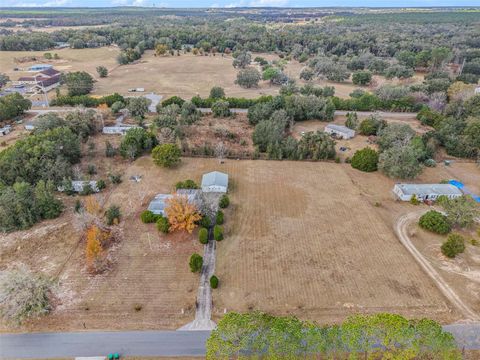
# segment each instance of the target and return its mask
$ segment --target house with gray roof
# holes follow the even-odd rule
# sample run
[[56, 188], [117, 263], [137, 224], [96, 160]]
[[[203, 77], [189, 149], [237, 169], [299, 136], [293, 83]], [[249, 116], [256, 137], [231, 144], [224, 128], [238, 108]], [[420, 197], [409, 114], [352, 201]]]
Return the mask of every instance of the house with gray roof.
[[342, 125], [333, 124], [329, 124], [325, 127], [324, 131], [328, 134], [333, 135], [336, 137], [344, 139], [350, 139], [354, 137], [355, 135], [355, 131], [347, 127]]
[[226, 193], [228, 189], [228, 175], [224, 173], [216, 171], [212, 171], [203, 175], [201, 184], [201, 188], [203, 192], [215, 192]]
[[[165, 209], [168, 204], [168, 200], [174, 197], [174, 194], [157, 194], [154, 198], [150, 203], [148, 207], [148, 210], [157, 215], [165, 216]], [[180, 189], [175, 193], [178, 195], [187, 197], [187, 201], [192, 204], [196, 204], [198, 200], [200, 194], [200, 190], [196, 189]]]
[[449, 184], [395, 184], [393, 191], [395, 197], [400, 200], [405, 201], [410, 201], [414, 194], [419, 201], [431, 200], [436, 200], [440, 196], [446, 196], [449, 198], [455, 198], [463, 196], [462, 191], [457, 187], [453, 185]]

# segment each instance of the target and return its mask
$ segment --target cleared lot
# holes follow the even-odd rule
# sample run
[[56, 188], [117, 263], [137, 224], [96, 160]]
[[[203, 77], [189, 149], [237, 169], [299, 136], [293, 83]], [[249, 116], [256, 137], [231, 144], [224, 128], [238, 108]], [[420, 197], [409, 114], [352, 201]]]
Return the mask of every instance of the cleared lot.
[[[227, 163], [227, 167], [235, 181], [235, 190], [232, 194], [234, 209], [226, 238], [218, 248], [217, 272], [221, 280], [221, 287], [214, 295], [214, 304], [218, 313], [227, 310], [245, 311], [255, 309], [281, 314], [290, 313], [313, 320], [335, 321], [352, 312], [392, 311], [412, 316], [429, 316], [442, 320], [449, 319], [452, 315], [442, 296], [398, 241], [389, 223], [379, 216], [380, 212], [355, 184], [348, 166], [328, 163], [244, 161]], [[389, 184], [391, 181], [378, 174], [370, 174], [372, 182]]]
[[[168, 170], [155, 166], [149, 157], [143, 157], [132, 163], [102, 156], [105, 137], [98, 137], [94, 160], [83, 159], [82, 168], [92, 161], [96, 164], [100, 177], [109, 172], [123, 172], [123, 183], [107, 188], [102, 197], [106, 205], [120, 204], [123, 218], [119, 226], [124, 237], [111, 252], [115, 263], [111, 272], [91, 278], [85, 270], [84, 243], [75, 227], [74, 198], [67, 198], [68, 209], [60, 218], [38, 224], [32, 230], [4, 235], [0, 244], [0, 269], [16, 263], [26, 263], [31, 269], [59, 277], [57, 307], [51, 315], [31, 322], [16, 330], [33, 330], [133, 329], [176, 328], [193, 320], [198, 277], [188, 269], [188, 259], [193, 252], [204, 252], [195, 235], [178, 234], [160, 235], [154, 225], [141, 224], [138, 216], [157, 192], [169, 193], [177, 181], [189, 178], [199, 182], [204, 172], [215, 170], [227, 172], [230, 176], [231, 207], [226, 211], [225, 240], [218, 244], [216, 273], [220, 280], [220, 287], [213, 292], [214, 312], [216, 321], [226, 310], [244, 311], [255, 309], [281, 314], [291, 313], [307, 319], [322, 321], [339, 321], [352, 312], [390, 311], [418, 317], [426, 316], [447, 322], [458, 319], [439, 292], [398, 241], [393, 232], [393, 214], [408, 211], [406, 205], [394, 203], [389, 192], [394, 182], [377, 173], [371, 174], [360, 173], [345, 164], [279, 161], [242, 161], [228, 160], [222, 166], [217, 160], [184, 158], [179, 168]], [[143, 180], [139, 183], [128, 180], [133, 175], [141, 175]], [[0, 323], [0, 331], [13, 331]]]

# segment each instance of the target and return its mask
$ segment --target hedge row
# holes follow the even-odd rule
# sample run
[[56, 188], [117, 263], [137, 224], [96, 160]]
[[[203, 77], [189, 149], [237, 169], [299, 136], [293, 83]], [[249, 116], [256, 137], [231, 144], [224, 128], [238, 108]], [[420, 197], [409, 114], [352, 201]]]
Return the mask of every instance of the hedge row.
[[124, 97], [117, 93], [99, 98], [95, 98], [91, 96], [87, 95], [74, 96], [62, 95], [58, 96], [57, 98], [50, 101], [50, 106], [64, 106], [66, 105], [71, 106], [75, 106], [82, 105], [86, 107], [96, 107], [102, 104], [105, 104], [111, 108], [112, 104], [118, 101], [125, 102]]

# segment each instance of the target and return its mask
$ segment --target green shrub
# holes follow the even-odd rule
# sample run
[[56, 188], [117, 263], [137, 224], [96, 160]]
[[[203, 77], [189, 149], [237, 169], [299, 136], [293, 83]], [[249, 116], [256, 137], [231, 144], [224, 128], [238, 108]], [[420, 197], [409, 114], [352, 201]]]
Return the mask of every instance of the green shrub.
[[200, 228], [200, 229], [198, 234], [200, 243], [205, 244], [209, 243], [208, 242], [208, 230], [204, 227]]
[[462, 253], [464, 252], [465, 248], [464, 239], [461, 235], [457, 234], [450, 234], [445, 242], [442, 244], [441, 249], [442, 253], [446, 256], [450, 258], [454, 258], [457, 254]]
[[92, 187], [89, 183], [85, 183], [83, 187], [81, 193], [80, 191], [80, 195], [86, 196], [94, 194], [95, 192], [92, 188]]
[[439, 212], [434, 210], [431, 210], [426, 213], [420, 217], [419, 224], [421, 228], [440, 234], [446, 234], [451, 231], [451, 226], [445, 216]]
[[377, 170], [378, 161], [379, 157], [377, 152], [369, 147], [359, 150], [357, 150], [351, 159], [351, 166], [356, 169], [367, 172], [372, 172]]
[[188, 179], [184, 181], [180, 181], [176, 183], [176, 190], [183, 189], [199, 189], [199, 187], [193, 180], [189, 179]]
[[146, 210], [142, 212], [140, 216], [142, 222], [145, 223], [152, 223], [156, 222], [159, 218], [160, 217], [149, 210]]
[[195, 253], [191, 255], [189, 262], [190, 270], [193, 272], [199, 272], [201, 269], [203, 265], [203, 258], [199, 254]]
[[411, 197], [410, 202], [413, 205], [419, 205], [420, 203], [420, 202], [416, 196], [415, 194]]
[[101, 179], [97, 181], [97, 188], [100, 190], [102, 190], [106, 188], [106, 184], [104, 180], [102, 179]]
[[157, 229], [165, 234], [167, 234], [169, 231], [170, 225], [167, 218], [161, 216], [157, 219], [156, 223]]
[[220, 241], [223, 240], [224, 237], [223, 232], [223, 228], [221, 226], [217, 225], [215, 225], [214, 228], [214, 238], [216, 241]]
[[220, 198], [219, 203], [219, 207], [222, 208], [227, 208], [229, 206], [230, 202], [228, 195], [225, 194]]
[[111, 174], [110, 173], [109, 178], [113, 185], [114, 184], [120, 184], [122, 182], [121, 175], [119, 174]]
[[211, 225], [211, 219], [207, 216], [203, 216], [201, 220], [197, 223], [201, 226], [205, 228], [209, 228]]
[[117, 223], [119, 222], [121, 216], [120, 207], [116, 205], [111, 205], [105, 213], [107, 225], [119, 224]]
[[220, 210], [218, 210], [216, 216], [216, 224], [218, 225], [222, 225], [224, 222], [224, 213]]
[[219, 278], [214, 275], [213, 274], [210, 278], [210, 285], [212, 289], [216, 289], [218, 287], [219, 283]]

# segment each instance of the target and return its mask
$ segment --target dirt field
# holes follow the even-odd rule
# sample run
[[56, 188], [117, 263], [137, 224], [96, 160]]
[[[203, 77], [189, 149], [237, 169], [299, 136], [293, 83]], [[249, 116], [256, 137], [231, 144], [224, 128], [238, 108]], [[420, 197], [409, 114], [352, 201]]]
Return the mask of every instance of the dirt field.
[[[55, 49], [48, 51], [2, 51], [0, 57], [0, 69], [9, 76], [11, 80], [16, 80], [20, 77], [25, 76], [29, 76], [33, 73], [22, 71], [13, 71], [16, 67], [21, 69], [26, 68], [36, 63], [41, 63], [52, 64], [58, 71], [88, 71], [93, 77], [97, 77], [96, 68], [99, 64], [107, 67], [110, 71], [117, 66], [116, 58], [120, 51], [117, 47], [101, 47], [103, 48], [81, 49]], [[47, 60], [42, 57], [45, 52], [56, 53], [60, 56], [60, 60]], [[38, 57], [36, 61], [21, 63], [16, 63], [15, 58], [31, 57], [30, 56]]]
[[[215, 321], [227, 311], [265, 310], [278, 314], [292, 313], [306, 319], [322, 321], [339, 321], [352, 312], [394, 311], [409, 316], [428, 316], [446, 323], [457, 320], [458, 316], [398, 241], [393, 232], [394, 220], [398, 215], [412, 210], [410, 205], [392, 201], [391, 191], [394, 181], [378, 173], [368, 174], [357, 171], [345, 164], [277, 161], [228, 161], [221, 166], [217, 160], [185, 158], [177, 169], [167, 170], [156, 167], [148, 156], [131, 163], [116, 158], [108, 159], [103, 156], [105, 136], [97, 136], [94, 157], [86, 156], [82, 163], [83, 173], [89, 163], [94, 163], [103, 179], [110, 172], [124, 172], [122, 184], [109, 186], [99, 197], [105, 205], [120, 204], [123, 217], [119, 226], [124, 237], [113, 249], [114, 268], [111, 272], [92, 278], [85, 272], [84, 245], [75, 227], [74, 198], [66, 198], [67, 209], [59, 219], [39, 223], [31, 230], [4, 235], [0, 244], [0, 269], [19, 263], [27, 264], [31, 269], [59, 277], [57, 308], [48, 317], [32, 321], [21, 328], [13, 329], [0, 324], [0, 331], [25, 330], [137, 329], [176, 328], [193, 319], [198, 276], [188, 270], [188, 258], [194, 252], [202, 253], [202, 248], [194, 235], [178, 234], [160, 235], [153, 225], [141, 224], [139, 214], [156, 193], [169, 193], [177, 181], [189, 178], [199, 182], [204, 171], [219, 170], [229, 173], [232, 205], [226, 212], [226, 239], [218, 245], [216, 274], [220, 277], [221, 287], [213, 292]], [[447, 171], [443, 165], [425, 172], [418, 181], [437, 181], [447, 176], [446, 171], [470, 172], [472, 164], [454, 163]], [[129, 180], [131, 175], [143, 175], [139, 184]], [[109, 136], [111, 143], [118, 143], [119, 137]], [[138, 304], [143, 309], [134, 311]]]
[[[235, 189], [232, 196], [234, 222], [227, 221], [228, 230], [225, 239], [218, 248], [216, 272], [221, 280], [221, 287], [214, 295], [214, 306], [218, 317], [226, 309], [230, 311], [262, 310], [280, 314], [292, 313], [301, 317], [324, 322], [338, 320], [353, 312], [367, 312], [386, 311], [399, 312], [408, 316], [428, 316], [447, 322], [455, 317], [434, 285], [425, 275], [395, 237], [391, 224], [387, 218], [383, 219], [380, 214], [385, 208], [373, 205], [378, 201], [356, 184], [365, 176], [374, 184], [383, 184], [377, 190], [388, 189], [382, 196], [393, 204], [390, 193], [394, 182], [378, 174], [359, 173], [348, 166], [329, 163], [272, 162], [256, 161], [235, 162], [229, 161], [224, 168], [234, 179]], [[400, 211], [406, 210], [399, 204]]]
[[442, 236], [423, 230], [414, 222], [409, 228], [409, 233], [411, 240], [417, 248], [428, 260], [440, 274], [449, 285], [458, 293], [462, 294], [462, 300], [477, 314], [480, 310], [480, 246], [475, 246], [470, 243], [470, 239], [475, 239], [478, 243], [480, 240], [474, 228], [455, 232], [459, 233], [465, 238], [466, 242], [465, 244], [466, 248], [464, 253], [458, 255], [453, 259], [449, 259], [442, 254], [440, 248], [441, 244], [446, 240], [447, 236]]

